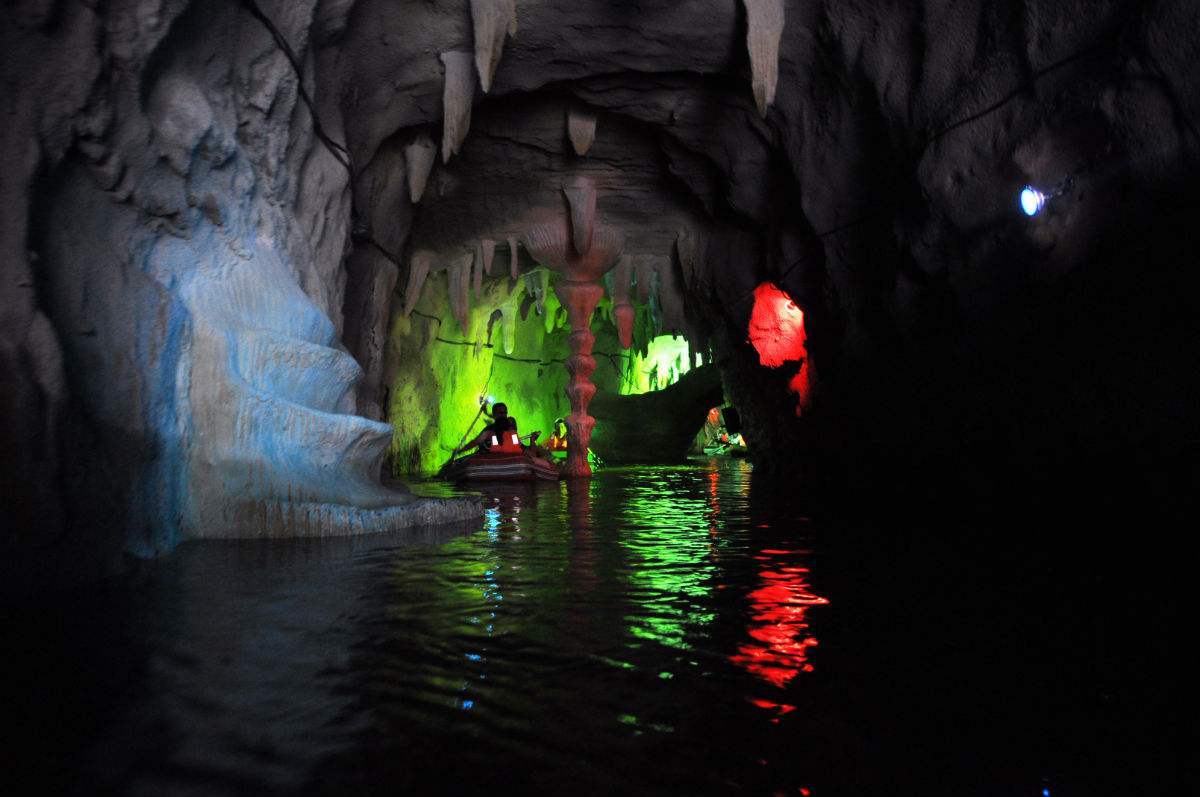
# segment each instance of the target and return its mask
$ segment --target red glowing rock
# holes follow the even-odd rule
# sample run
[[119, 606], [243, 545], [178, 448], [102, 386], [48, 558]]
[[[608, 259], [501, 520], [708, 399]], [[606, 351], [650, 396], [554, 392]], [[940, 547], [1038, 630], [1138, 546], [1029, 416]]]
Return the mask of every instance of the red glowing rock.
[[749, 340], [758, 353], [761, 365], [772, 367], [778, 367], [789, 361], [805, 359], [807, 355], [805, 344], [806, 337], [803, 312], [786, 293], [770, 282], [763, 282], [754, 291], [754, 304], [749, 324]]
[[803, 311], [796, 305], [789, 295], [770, 282], [763, 282], [754, 291], [754, 303], [748, 329], [749, 340], [759, 355], [760, 364], [768, 367], [777, 368], [788, 362], [800, 361], [800, 367], [788, 384], [788, 388], [798, 396], [796, 412], [798, 416], [809, 403], [811, 390], [810, 369], [806, 347], [806, 336]]

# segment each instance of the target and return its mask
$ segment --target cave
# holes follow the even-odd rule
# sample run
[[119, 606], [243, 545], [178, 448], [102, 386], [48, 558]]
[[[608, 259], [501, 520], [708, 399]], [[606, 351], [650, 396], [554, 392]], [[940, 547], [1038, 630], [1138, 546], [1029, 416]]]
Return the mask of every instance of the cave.
[[[52, 793], [337, 793], [405, 789], [423, 793], [1122, 793], [1183, 788], [1180, 549], [1200, 485], [1200, 238], [1200, 8], [1183, 0], [856, 3], [802, 0], [13, 0], [0, 9], [4, 94], [0, 348], [0, 596], [13, 623], [12, 723], [32, 746], [27, 772]], [[452, 484], [498, 401], [507, 404], [521, 435], [512, 456], [551, 463], [545, 484]]]

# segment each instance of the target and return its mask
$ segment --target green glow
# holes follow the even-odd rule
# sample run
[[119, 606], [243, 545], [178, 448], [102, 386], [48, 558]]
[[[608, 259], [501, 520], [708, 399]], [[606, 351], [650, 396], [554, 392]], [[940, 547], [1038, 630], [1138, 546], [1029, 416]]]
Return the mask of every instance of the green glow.
[[551, 291], [547, 296], [545, 316], [538, 316], [532, 307], [525, 320], [516, 320], [515, 344], [511, 355], [504, 353], [501, 322], [493, 321], [489, 347], [459, 343], [489, 343], [488, 328], [493, 312], [510, 298], [508, 280], [486, 281], [482, 298], [471, 295], [472, 307], [466, 334], [450, 312], [446, 273], [432, 273], [412, 318], [395, 317], [388, 341], [387, 360], [393, 365], [387, 407], [387, 420], [395, 427], [391, 450], [393, 474], [400, 476], [434, 474], [450, 457], [450, 453], [467, 433], [477, 434], [489, 420], [478, 416], [480, 395], [506, 402], [523, 435], [540, 429], [543, 441], [549, 438], [555, 418], [566, 416], [570, 410], [564, 391], [568, 376], [561, 362], [567, 355], [567, 330], [560, 324], [564, 316]]
[[676, 382], [679, 377], [691, 370], [688, 341], [681, 336], [660, 335], [650, 340], [645, 352], [631, 351], [620, 390], [623, 395], [639, 394], [662, 389]]

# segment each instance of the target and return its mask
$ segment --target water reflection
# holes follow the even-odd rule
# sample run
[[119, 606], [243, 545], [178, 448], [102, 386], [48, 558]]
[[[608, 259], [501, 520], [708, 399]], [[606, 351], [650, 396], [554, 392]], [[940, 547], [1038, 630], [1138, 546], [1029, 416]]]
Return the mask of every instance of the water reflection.
[[[750, 555], [764, 547], [750, 520], [749, 469], [742, 461], [700, 466], [610, 471], [589, 482], [482, 488], [486, 513], [474, 533], [442, 537], [421, 546], [378, 545], [350, 556], [323, 558], [316, 543], [302, 570], [226, 555], [232, 548], [205, 548], [222, 561], [189, 578], [186, 592], [168, 584], [169, 602], [146, 604], [169, 612], [154, 622], [174, 629], [164, 654], [188, 664], [172, 668], [169, 689], [133, 696], [125, 714], [150, 716], [170, 731], [173, 747], [164, 751], [146, 733], [147, 749], [125, 758], [155, 760], [154, 768], [100, 773], [110, 788], [169, 795], [200, 761], [223, 761], [213, 776], [249, 792], [336, 793], [394, 788], [403, 793], [445, 792], [447, 772], [431, 762], [453, 756], [455, 792], [509, 791], [607, 794], [665, 790], [642, 782], [649, 772], [671, 791], [765, 791], [802, 784], [797, 762], [772, 754], [770, 766], [757, 763], [775, 742], [761, 735], [775, 727], [747, 700], [758, 697], [751, 669], [741, 670], [747, 605], [756, 619], [770, 601], [789, 603], [794, 596], [773, 598], [756, 583], [797, 563], [766, 564]], [[790, 650], [781, 639], [754, 644], [773, 649], [775, 667]], [[220, 712], [209, 710], [212, 689], [221, 690]], [[277, 641], [283, 627], [296, 647], [284, 650]], [[200, 561], [184, 551], [178, 561], [191, 569]], [[92, 754], [102, 770], [110, 757]]]
[[700, 633], [715, 617], [710, 601], [716, 571], [714, 550], [709, 538], [710, 498], [677, 488], [670, 473], [666, 483], [632, 483], [622, 501], [620, 546], [627, 552], [629, 586], [628, 595], [635, 608], [627, 617], [630, 633], [636, 637], [682, 650], [690, 650], [693, 644], [689, 637]]
[[[829, 603], [826, 599], [812, 593], [806, 581], [809, 568], [799, 563], [810, 551], [764, 548], [753, 558], [760, 563], [758, 588], [749, 593], [751, 620], [747, 630], [751, 641], [740, 645], [736, 654], [729, 656], [730, 660], [777, 689], [784, 689], [800, 672], [813, 672], [813, 665], [807, 661], [809, 649], [818, 645], [817, 637], [810, 635], [808, 615], [809, 608]], [[786, 715], [795, 709], [794, 705], [754, 697], [751, 702], [762, 708]]]
[[[17, 672], [12, 727], [41, 745], [39, 793], [114, 794], [655, 794], [1018, 794], [1047, 773], [1047, 753], [1070, 741], [1083, 753], [1096, 712], [1064, 713], [1063, 707], [1094, 705], [1085, 669], [1061, 670], [1060, 660], [1091, 650], [1074, 619], [1093, 593], [1070, 594], [1068, 622], [1045, 625], [1039, 644], [1036, 624], [1062, 587], [1055, 567], [1012, 607], [997, 598], [1014, 580], [999, 567], [980, 590], [979, 571], [945, 567], [945, 539], [898, 559], [875, 529], [818, 536], [788, 496], [755, 485], [746, 463], [724, 460], [677, 468], [609, 469], [587, 483], [483, 489], [487, 514], [471, 528], [359, 539], [186, 546], [110, 596], [56, 615], [34, 607], [20, 614], [44, 651], [11, 650]], [[922, 655], [894, 655], [903, 646], [922, 649]]]

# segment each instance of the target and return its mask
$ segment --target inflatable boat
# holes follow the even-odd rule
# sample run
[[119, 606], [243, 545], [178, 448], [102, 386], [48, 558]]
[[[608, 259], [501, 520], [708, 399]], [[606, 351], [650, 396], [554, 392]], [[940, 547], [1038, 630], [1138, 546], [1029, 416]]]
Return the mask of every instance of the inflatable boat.
[[499, 481], [557, 481], [561, 475], [556, 465], [523, 449], [515, 433], [505, 432], [503, 442], [494, 439], [490, 448], [452, 461], [443, 468], [439, 475], [445, 479], [458, 482]]

